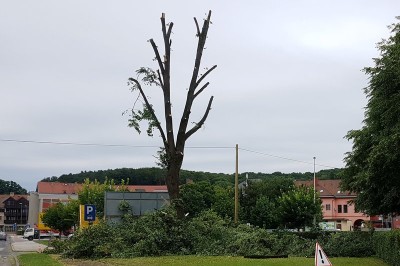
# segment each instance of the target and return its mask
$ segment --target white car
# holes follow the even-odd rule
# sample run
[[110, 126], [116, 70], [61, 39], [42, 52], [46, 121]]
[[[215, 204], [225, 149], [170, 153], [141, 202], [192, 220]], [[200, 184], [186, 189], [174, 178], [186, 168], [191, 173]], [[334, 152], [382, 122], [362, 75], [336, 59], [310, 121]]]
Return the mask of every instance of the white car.
[[4, 240], [5, 242], [7, 240], [7, 236], [6, 232], [2, 231], [0, 231], [0, 240]]

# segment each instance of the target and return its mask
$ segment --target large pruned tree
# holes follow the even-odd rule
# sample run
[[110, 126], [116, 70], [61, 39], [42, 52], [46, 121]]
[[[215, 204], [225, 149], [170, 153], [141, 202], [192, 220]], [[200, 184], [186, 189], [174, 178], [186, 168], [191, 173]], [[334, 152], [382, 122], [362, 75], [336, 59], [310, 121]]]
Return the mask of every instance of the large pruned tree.
[[[161, 24], [164, 43], [164, 53], [162, 56], [159, 49], [153, 39], [149, 40], [155, 55], [155, 60], [158, 65], [158, 69], [154, 70], [143, 66], [136, 71], [138, 78], [130, 78], [128, 83], [131, 87], [131, 91], [138, 91], [143, 104], [139, 110], [135, 105], [131, 110], [129, 122], [129, 126], [134, 128], [140, 135], [140, 122], [144, 121], [148, 122], [147, 135], [152, 136], [155, 129], [159, 131], [163, 143], [159, 157], [162, 166], [166, 168], [166, 182], [171, 202], [175, 204], [178, 216], [183, 217], [183, 212], [178, 200], [179, 198], [179, 176], [184, 157], [184, 153], [186, 141], [197, 131], [202, 127], [208, 116], [213, 100], [213, 96], [210, 97], [208, 104], [203, 115], [199, 121], [193, 123], [193, 127], [189, 128], [189, 124], [192, 106], [195, 100], [208, 86], [210, 82], [202, 83], [205, 79], [217, 66], [215, 65], [208, 69], [204, 73], [200, 73], [201, 63], [211, 19], [211, 11], [209, 11], [207, 18], [204, 19], [202, 28], [200, 28], [198, 21], [194, 18], [197, 31], [198, 44], [192, 73], [189, 86], [187, 90], [186, 101], [180, 121], [178, 130], [175, 139], [175, 132], [173, 124], [171, 93], [171, 35], [174, 23], [166, 23], [164, 12], [161, 17]], [[161, 125], [161, 120], [157, 115], [155, 110], [149, 100], [141, 82], [145, 85], [150, 86], [154, 85], [161, 88], [163, 96], [165, 125]]]
[[377, 46], [381, 57], [374, 59], [375, 66], [364, 68], [365, 73], [370, 77], [369, 85], [365, 90], [368, 100], [365, 113], [364, 125], [361, 129], [348, 131], [346, 138], [353, 141], [352, 151], [347, 153], [345, 159], [346, 165], [342, 182], [342, 188], [358, 194], [355, 203], [356, 209], [370, 215], [400, 213], [400, 22], [391, 26], [392, 35], [386, 40], [382, 40]]

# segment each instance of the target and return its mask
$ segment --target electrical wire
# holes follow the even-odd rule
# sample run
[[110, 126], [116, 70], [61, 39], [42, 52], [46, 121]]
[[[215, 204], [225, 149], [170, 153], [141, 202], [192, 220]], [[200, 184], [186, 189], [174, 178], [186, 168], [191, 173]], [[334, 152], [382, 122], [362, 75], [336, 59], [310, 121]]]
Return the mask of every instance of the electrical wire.
[[[274, 155], [261, 152], [248, 149], [243, 148], [239, 148], [239, 150], [245, 151], [247, 152], [259, 154], [265, 156], [272, 157], [280, 159], [292, 161], [301, 163], [313, 165], [314, 163], [290, 158]], [[331, 166], [319, 164], [315, 164], [315, 165], [328, 168], [339, 168], [337, 167]]]
[[[119, 147], [142, 148], [158, 148], [161, 146], [149, 145], [140, 145], [118, 144], [110, 144], [88, 143], [67, 142], [47, 141], [28, 140], [8, 139], [0, 139], [1, 142], [29, 143], [38, 144], [64, 145], [83, 146], [89, 146], [112, 147]], [[243, 151], [280, 159], [285, 160], [312, 165], [315, 163], [295, 159], [266, 153], [245, 148], [240, 148], [239, 146], [239, 150]], [[185, 148], [192, 149], [236, 149], [232, 146], [188, 146]], [[339, 168], [337, 167], [320, 164], [315, 164], [315, 165], [328, 168]]]

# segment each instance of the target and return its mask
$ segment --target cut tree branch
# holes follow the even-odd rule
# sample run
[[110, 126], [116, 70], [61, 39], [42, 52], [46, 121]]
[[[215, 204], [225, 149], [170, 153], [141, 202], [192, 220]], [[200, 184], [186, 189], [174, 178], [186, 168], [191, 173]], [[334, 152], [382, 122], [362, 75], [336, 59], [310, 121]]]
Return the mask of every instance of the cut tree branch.
[[199, 37], [200, 35], [200, 30], [199, 25], [197, 21], [196, 17], [194, 17], [195, 25], [196, 23], [197, 35], [195, 35]]
[[206, 83], [194, 94], [194, 98], [196, 98], [207, 86], [211, 83], [208, 82]]
[[215, 65], [209, 69], [198, 79], [196, 83], [196, 87], [200, 84], [203, 79], [217, 67], [217, 65]]
[[162, 61], [157, 47], [153, 39], [150, 39], [150, 42], [154, 51], [159, 67], [161, 71], [162, 74], [163, 72], [163, 75], [165, 71], [164, 66]]
[[188, 131], [185, 135], [185, 140], [186, 140], [199, 129], [203, 126], [204, 123], [208, 116], [209, 112], [211, 109], [212, 104], [213, 100], [214, 97], [212, 95], [211, 97], [208, 104], [207, 108], [202, 118], [199, 122], [195, 124], [195, 126]]

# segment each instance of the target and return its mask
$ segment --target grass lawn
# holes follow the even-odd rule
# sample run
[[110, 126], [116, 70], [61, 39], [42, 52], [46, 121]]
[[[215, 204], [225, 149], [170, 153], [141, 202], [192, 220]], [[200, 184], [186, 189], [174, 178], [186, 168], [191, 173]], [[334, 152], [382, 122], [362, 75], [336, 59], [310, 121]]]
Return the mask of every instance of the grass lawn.
[[19, 265], [22, 266], [62, 266], [65, 264], [63, 264], [49, 255], [48, 254], [36, 253], [25, 253], [27, 254], [22, 254], [18, 256]]
[[49, 239], [42, 239], [40, 240], [34, 240], [32, 241], [36, 242], [40, 244], [47, 245], [48, 247], [49, 243]]
[[[126, 266], [130, 265], [151, 266], [179, 266], [183, 265], [200, 266], [265, 266], [290, 266], [294, 265], [299, 266], [310, 266], [314, 265], [314, 258], [297, 258], [297, 257], [277, 259], [246, 259], [242, 257], [214, 256], [177, 256], [155, 257], [145, 257], [129, 259], [104, 259], [92, 261], [90, 260], [67, 260], [61, 259], [57, 256], [50, 256], [46, 254], [41, 254], [33, 253], [31, 254], [23, 254], [18, 257], [21, 266], [34, 266], [38, 265], [49, 266], [79, 266], [106, 266], [113, 265]], [[330, 258], [331, 261], [334, 266], [389, 266], [381, 260], [374, 258]]]

